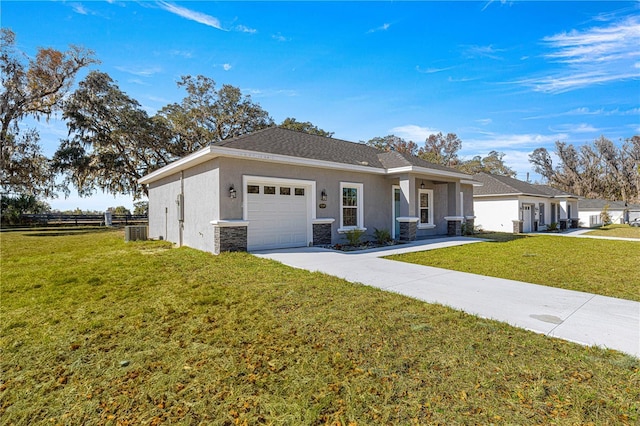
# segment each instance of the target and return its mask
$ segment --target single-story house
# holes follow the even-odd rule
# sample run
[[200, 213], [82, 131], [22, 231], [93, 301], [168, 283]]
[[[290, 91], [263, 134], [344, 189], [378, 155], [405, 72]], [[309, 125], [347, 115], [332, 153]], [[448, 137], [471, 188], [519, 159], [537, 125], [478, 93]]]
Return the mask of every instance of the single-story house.
[[578, 197], [545, 185], [537, 185], [522, 181], [513, 178], [485, 173], [474, 174], [474, 179], [481, 182], [483, 186], [474, 186], [474, 204], [475, 224], [484, 230], [502, 232], [525, 233], [547, 230], [551, 224], [555, 224], [558, 229], [577, 228], [579, 220], [578, 209]]
[[322, 246], [346, 242], [345, 233], [354, 230], [365, 231], [365, 238], [372, 239], [374, 229], [389, 231], [393, 239], [408, 241], [438, 235], [460, 235], [463, 222], [473, 223], [473, 185], [478, 184], [471, 176], [457, 170], [427, 162], [419, 158], [394, 151], [386, 152], [363, 144], [272, 127], [210, 145], [145, 176], [139, 182], [148, 186], [149, 208], [149, 236], [166, 240], [217, 254], [223, 251], [258, 250], [316, 245]]
[[601, 214], [606, 208], [612, 223], [617, 224], [624, 224], [640, 216], [640, 205], [632, 204], [621, 201], [613, 201], [598, 199], [590, 199], [581, 197], [578, 202], [580, 222], [580, 227], [599, 227], [604, 225]]

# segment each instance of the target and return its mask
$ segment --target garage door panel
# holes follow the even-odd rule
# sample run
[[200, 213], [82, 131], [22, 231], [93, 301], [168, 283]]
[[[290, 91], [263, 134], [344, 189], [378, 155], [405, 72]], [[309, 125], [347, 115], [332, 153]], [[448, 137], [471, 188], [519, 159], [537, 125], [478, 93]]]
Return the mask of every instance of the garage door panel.
[[[304, 195], [295, 195], [294, 185], [282, 185], [282, 187], [291, 189], [280, 191], [281, 185], [250, 183], [260, 187], [260, 194], [247, 194], [247, 217], [249, 221], [248, 234], [248, 249], [255, 250], [277, 248], [306, 246], [309, 222], [308, 205], [308, 195], [310, 191], [305, 188]], [[264, 186], [276, 187], [275, 194], [265, 194]]]

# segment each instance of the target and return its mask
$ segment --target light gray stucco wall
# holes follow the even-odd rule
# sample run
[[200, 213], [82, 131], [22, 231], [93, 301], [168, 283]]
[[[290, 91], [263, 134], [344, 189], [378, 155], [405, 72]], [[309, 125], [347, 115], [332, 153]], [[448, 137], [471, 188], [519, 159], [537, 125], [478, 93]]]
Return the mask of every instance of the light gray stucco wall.
[[[307, 166], [297, 166], [230, 158], [216, 158], [184, 171], [180, 172], [149, 185], [149, 235], [154, 238], [162, 237], [175, 243], [180, 243], [180, 223], [177, 216], [176, 199], [182, 188], [184, 196], [184, 221], [182, 231], [182, 244], [205, 251], [214, 252], [214, 230], [210, 222], [217, 219], [238, 220], [243, 219], [243, 207], [244, 199], [243, 176], [254, 176], [315, 181], [316, 186], [315, 218], [335, 218], [332, 228], [332, 243], [346, 242], [345, 235], [338, 233], [340, 222], [340, 182], [363, 184], [363, 199], [364, 225], [367, 229], [365, 239], [373, 239], [374, 229], [392, 230], [392, 185], [399, 185], [399, 178], [358, 172], [339, 171]], [[415, 190], [414, 199], [418, 203], [420, 186], [423, 182], [426, 188], [434, 190], [434, 213], [435, 229], [418, 229], [417, 238], [447, 234], [447, 222], [443, 217], [449, 215], [451, 204], [459, 200], [459, 192], [452, 198], [449, 189], [457, 186], [451, 182], [433, 181], [412, 175]], [[466, 215], [473, 215], [472, 185], [457, 185], [465, 194], [464, 208]], [[236, 191], [237, 199], [229, 198], [229, 189], [232, 185]], [[322, 202], [320, 196], [324, 189], [327, 194], [327, 200]], [[320, 204], [324, 204], [326, 208], [320, 208]]]
[[149, 184], [148, 190], [149, 208], [148, 212], [149, 224], [149, 238], [156, 239], [162, 239], [176, 243], [179, 243], [179, 229], [178, 214], [176, 200], [181, 188], [179, 173]]
[[474, 216], [473, 199], [473, 186], [464, 184], [461, 187], [461, 192], [463, 192], [463, 216], [467, 217], [470, 216]]
[[[164, 178], [149, 185], [149, 238], [161, 238], [180, 245], [180, 235], [182, 226], [182, 244], [205, 251], [213, 251], [213, 228], [210, 222], [218, 217], [218, 195], [219, 189], [217, 163], [216, 159]], [[184, 211], [184, 223], [180, 222], [178, 216], [178, 208], [176, 200], [181, 192], [183, 193]]]
[[219, 206], [219, 193], [220, 189], [218, 164], [219, 160], [215, 159], [184, 171], [184, 219], [183, 244], [203, 251], [214, 252], [214, 229], [210, 222], [218, 218]]
[[[225, 158], [220, 160], [220, 175], [225, 182], [220, 185], [226, 187], [233, 185], [237, 192], [237, 198], [234, 200], [222, 193], [220, 208], [221, 219], [243, 219], [244, 188], [242, 188], [243, 175], [290, 179], [312, 180], [316, 182], [316, 201], [315, 210], [317, 218], [335, 218], [332, 228], [332, 239], [334, 243], [345, 242], [345, 237], [336, 231], [340, 226], [340, 182], [363, 183], [364, 225], [367, 229], [366, 234], [371, 239], [375, 228], [391, 230], [391, 180], [381, 175], [373, 175], [365, 173], [340, 171], [311, 167], [295, 166], [238, 159]], [[320, 195], [323, 189], [327, 192], [327, 201], [320, 201]], [[320, 208], [319, 204], [325, 204], [326, 208]]]

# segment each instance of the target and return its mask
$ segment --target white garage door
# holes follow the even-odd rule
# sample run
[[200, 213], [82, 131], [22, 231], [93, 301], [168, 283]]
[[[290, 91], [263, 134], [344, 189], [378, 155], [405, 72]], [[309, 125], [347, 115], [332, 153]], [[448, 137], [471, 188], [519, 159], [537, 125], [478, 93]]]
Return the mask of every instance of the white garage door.
[[249, 182], [244, 190], [247, 197], [247, 218], [249, 222], [248, 231], [248, 250], [258, 250], [306, 246], [308, 241], [308, 207], [309, 187], [296, 185]]

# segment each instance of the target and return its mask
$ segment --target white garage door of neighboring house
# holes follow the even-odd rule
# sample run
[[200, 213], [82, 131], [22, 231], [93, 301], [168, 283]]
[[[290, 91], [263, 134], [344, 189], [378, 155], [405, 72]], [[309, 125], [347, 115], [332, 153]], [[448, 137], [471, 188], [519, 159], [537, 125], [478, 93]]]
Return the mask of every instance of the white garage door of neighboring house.
[[294, 183], [269, 183], [248, 181], [245, 188], [247, 204], [246, 209], [246, 219], [249, 220], [247, 242], [249, 250], [259, 250], [307, 246], [308, 242], [309, 220], [308, 210], [309, 206], [308, 199], [311, 195], [310, 187]]

